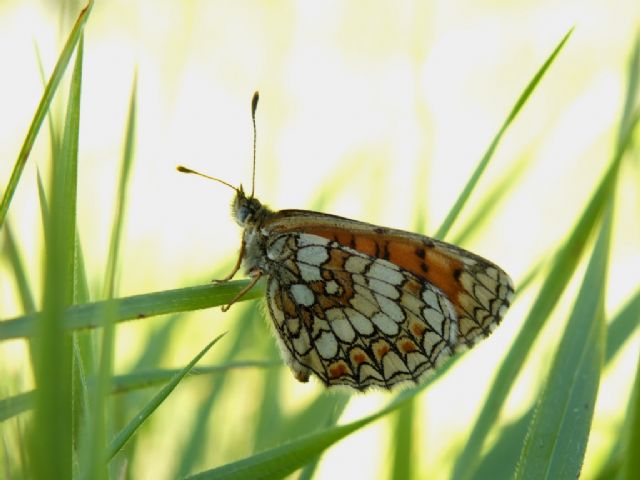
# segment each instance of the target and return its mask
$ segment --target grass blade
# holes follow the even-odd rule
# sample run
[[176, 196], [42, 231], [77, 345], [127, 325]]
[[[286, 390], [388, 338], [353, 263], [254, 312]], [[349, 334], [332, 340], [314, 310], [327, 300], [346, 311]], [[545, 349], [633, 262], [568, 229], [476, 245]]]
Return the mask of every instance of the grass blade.
[[525, 360], [530, 348], [569, 281], [576, 267], [584, 246], [613, 192], [622, 158], [630, 144], [633, 132], [640, 118], [640, 111], [636, 111], [634, 115], [622, 119], [620, 129], [622, 133], [614, 155], [610, 165], [562, 249], [557, 256], [546, 281], [539, 293], [526, 319], [523, 327], [505, 357], [496, 374], [494, 383], [483, 403], [483, 408], [472, 430], [463, 452], [456, 461], [452, 479], [466, 479], [471, 477], [479, 460], [484, 441], [495, 421], [510, 389]]
[[325, 450], [350, 434], [391, 413], [405, 406], [433, 382], [445, 374], [461, 355], [457, 355], [447, 362], [422, 384], [411, 389], [400, 392], [389, 404], [373, 414], [356, 421], [343, 425], [333, 426], [311, 434], [305, 435], [274, 448], [260, 452], [247, 458], [187, 477], [191, 480], [198, 479], [279, 479], [310, 463], [318, 458]]
[[625, 453], [623, 457], [622, 474], [622, 478], [628, 480], [640, 478], [640, 458], [637, 454], [640, 449], [640, 358], [639, 356], [636, 371], [635, 379], [628, 410], [626, 424], [629, 428], [626, 432], [624, 444], [622, 448]]
[[606, 342], [605, 364], [608, 364], [618, 352], [624, 343], [631, 338], [640, 325], [640, 291], [638, 291], [624, 307], [620, 311], [611, 322], [608, 328], [608, 332]]
[[[414, 432], [415, 414], [415, 402], [410, 401], [398, 409], [394, 416], [394, 420], [392, 438], [392, 443], [393, 447], [392, 451], [393, 457], [390, 478], [401, 479], [409, 479], [413, 478], [412, 458], [415, 458], [415, 452], [413, 448], [413, 442], [415, 438]], [[420, 428], [424, 428], [423, 424]]]
[[522, 450], [515, 479], [534, 478], [544, 479], [567, 478], [577, 478], [580, 474], [594, 410], [604, 352], [604, 309], [607, 271], [610, 246], [612, 208], [610, 204], [573, 310], [551, 366], [549, 376], [537, 403]]
[[106, 431], [106, 401], [112, 376], [115, 327], [115, 320], [117, 309], [117, 300], [113, 300], [115, 292], [116, 273], [126, 201], [126, 194], [133, 157], [133, 148], [135, 136], [136, 102], [136, 81], [134, 77], [129, 106], [128, 120], [126, 128], [124, 148], [118, 186], [118, 192], [113, 222], [103, 290], [106, 301], [105, 308], [102, 312], [103, 327], [99, 366], [96, 381], [91, 390], [90, 401], [91, 413], [89, 419], [87, 441], [82, 443], [85, 448], [81, 457], [81, 469], [83, 478], [106, 478], [107, 474], [106, 469], [100, 460], [104, 456]]
[[471, 193], [488, 164], [502, 137], [533, 92], [542, 78], [566, 43], [573, 31], [573, 28], [568, 31], [542, 66], [534, 76], [516, 102], [511, 111], [469, 179], [463, 190], [435, 235], [436, 238], [442, 239], [446, 237], [454, 222], [469, 198]]
[[45, 248], [45, 274], [43, 300], [43, 311], [37, 329], [38, 335], [34, 355], [34, 372], [38, 388], [35, 400], [34, 422], [30, 440], [31, 456], [31, 469], [35, 478], [71, 478], [72, 439], [71, 340], [60, 321], [66, 306], [73, 302], [74, 248], [76, 225], [77, 159], [78, 147], [83, 43], [80, 35], [70, 89], [62, 148], [59, 156], [54, 157], [51, 181], [51, 208]]
[[72, 54], [75, 48], [78, 43], [94, 2], [90, 0], [87, 5], [80, 14], [74, 26], [60, 55], [35, 114], [24, 142], [22, 146], [0, 204], [0, 227], [3, 226], [9, 206], [27, 160], [54, 95], [64, 74]]
[[[248, 284], [248, 280], [239, 280], [220, 284], [211, 284], [131, 296], [118, 299], [114, 321], [118, 322], [149, 317], [171, 313], [181, 312], [214, 307], [226, 304], [235, 297], [238, 292]], [[62, 315], [64, 328], [71, 330], [93, 328], [101, 326], [100, 316], [106, 305], [107, 301], [99, 301], [70, 307]], [[0, 322], [0, 341], [33, 336], [35, 324], [43, 313], [39, 312], [22, 316]], [[239, 300], [242, 301], [260, 298], [264, 295], [264, 283], [261, 286], [254, 288]]]
[[[129, 393], [163, 384], [169, 381], [182, 370], [175, 369], [157, 369], [151, 370], [135, 371], [129, 374], [117, 375], [112, 378], [110, 394], [116, 394]], [[251, 368], [274, 368], [282, 366], [282, 361], [246, 361], [227, 362], [217, 365], [198, 367], [191, 370], [190, 377], [205, 375], [221, 374], [233, 370]], [[22, 413], [32, 408], [35, 395], [35, 389], [15, 395], [0, 399], [0, 422]]]
[[161, 404], [165, 400], [181, 381], [218, 340], [219, 340], [226, 334], [221, 334], [213, 340], [198, 353], [186, 367], [176, 374], [166, 386], [162, 388], [120, 432], [116, 436], [111, 442], [107, 450], [107, 459], [112, 459], [131, 437], [142, 424]]
[[3, 247], [12, 269], [23, 310], [26, 312], [34, 312], [36, 308], [34, 299], [21, 256], [9, 224], [7, 222], [4, 229], [4, 240]]

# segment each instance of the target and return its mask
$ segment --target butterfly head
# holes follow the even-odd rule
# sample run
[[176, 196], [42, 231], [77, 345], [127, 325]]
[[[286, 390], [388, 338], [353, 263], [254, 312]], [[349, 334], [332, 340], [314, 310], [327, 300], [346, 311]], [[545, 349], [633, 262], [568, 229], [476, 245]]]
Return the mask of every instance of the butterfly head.
[[244, 192], [241, 185], [236, 191], [236, 195], [232, 205], [232, 214], [238, 225], [244, 228], [248, 225], [255, 223], [265, 209], [265, 207], [255, 197], [251, 196], [248, 197]]

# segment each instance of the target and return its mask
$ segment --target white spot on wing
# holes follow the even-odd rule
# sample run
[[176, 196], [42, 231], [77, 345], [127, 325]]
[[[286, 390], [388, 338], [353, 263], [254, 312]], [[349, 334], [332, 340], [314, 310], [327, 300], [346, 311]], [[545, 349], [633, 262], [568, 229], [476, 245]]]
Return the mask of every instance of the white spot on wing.
[[315, 299], [314, 295], [310, 288], [303, 284], [295, 284], [290, 286], [290, 290], [292, 295], [294, 299], [297, 304], [306, 306], [310, 306], [314, 303]]
[[328, 260], [329, 256], [326, 247], [322, 246], [305, 246], [307, 247], [300, 248], [297, 253], [297, 261], [305, 263], [312, 265], [319, 266]]
[[426, 304], [435, 309], [440, 309], [436, 294], [432, 290], [425, 288], [425, 289], [422, 294], [422, 297]]
[[304, 247], [312, 245], [327, 245], [329, 241], [323, 237], [315, 235], [307, 234], [300, 234], [298, 238], [298, 247]]
[[303, 280], [307, 282], [318, 281], [323, 281], [320, 271], [319, 267], [313, 265], [309, 265], [305, 263], [298, 263], [297, 265], [300, 271], [300, 274]]
[[399, 328], [398, 324], [393, 321], [389, 316], [382, 312], [378, 312], [370, 319], [378, 328], [382, 332], [387, 335], [397, 335], [399, 332]]
[[375, 292], [385, 296], [392, 299], [399, 299], [399, 292], [394, 286], [387, 283], [378, 279], [370, 278], [369, 281], [369, 288]]
[[404, 313], [397, 303], [391, 300], [384, 296], [375, 293], [375, 297], [379, 305], [383, 312], [396, 322], [402, 322], [405, 317]]
[[316, 348], [320, 356], [326, 359], [334, 358], [338, 351], [338, 344], [333, 334], [329, 332], [323, 332], [320, 336], [315, 343]]
[[428, 308], [423, 309], [423, 317], [431, 327], [435, 331], [440, 333], [442, 330], [442, 326], [444, 319], [444, 315], [439, 311], [434, 309]]
[[342, 318], [338, 318], [332, 321], [330, 321], [330, 325], [334, 332], [337, 337], [341, 340], [348, 343], [352, 342], [355, 338], [355, 332], [350, 322], [345, 318], [343, 313]]
[[372, 334], [374, 330], [373, 325], [370, 320], [354, 309], [346, 308], [344, 311], [353, 326], [360, 334], [364, 335], [368, 335]]
[[368, 272], [368, 276], [384, 281], [393, 285], [400, 285], [404, 279], [402, 273], [397, 270], [391, 268], [380, 261], [375, 261], [372, 265]]
[[366, 269], [370, 262], [364, 258], [354, 255], [348, 257], [346, 261], [344, 266], [345, 270], [351, 273], [363, 273]]

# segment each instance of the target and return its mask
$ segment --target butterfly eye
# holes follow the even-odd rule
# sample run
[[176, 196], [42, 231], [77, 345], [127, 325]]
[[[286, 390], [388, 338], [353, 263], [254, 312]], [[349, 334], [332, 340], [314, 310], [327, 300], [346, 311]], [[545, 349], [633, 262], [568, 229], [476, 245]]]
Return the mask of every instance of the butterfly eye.
[[238, 209], [236, 214], [236, 218], [239, 223], [242, 224], [246, 223], [247, 220], [250, 216], [252, 212], [248, 204], [242, 204]]

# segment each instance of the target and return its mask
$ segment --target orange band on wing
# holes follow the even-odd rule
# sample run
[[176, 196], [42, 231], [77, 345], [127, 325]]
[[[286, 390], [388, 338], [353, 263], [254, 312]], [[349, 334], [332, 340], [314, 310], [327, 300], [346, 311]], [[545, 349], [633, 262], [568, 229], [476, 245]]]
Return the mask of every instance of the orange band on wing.
[[411, 239], [390, 235], [378, 234], [354, 233], [343, 230], [306, 225], [304, 229], [306, 233], [317, 235], [334, 241], [370, 256], [385, 259], [412, 273], [422, 279], [426, 280], [440, 289], [456, 304], [461, 289], [456, 279], [456, 272], [463, 270], [463, 264], [458, 260], [446, 254], [432, 245], [420, 243]]

